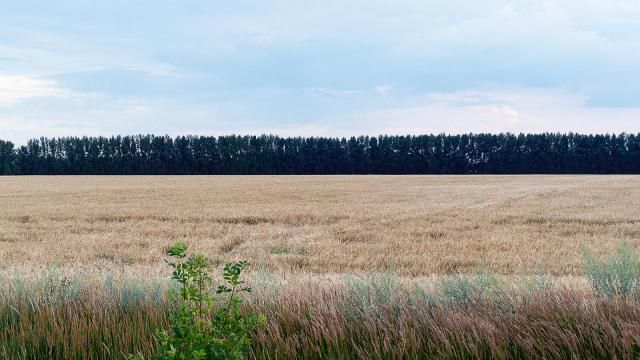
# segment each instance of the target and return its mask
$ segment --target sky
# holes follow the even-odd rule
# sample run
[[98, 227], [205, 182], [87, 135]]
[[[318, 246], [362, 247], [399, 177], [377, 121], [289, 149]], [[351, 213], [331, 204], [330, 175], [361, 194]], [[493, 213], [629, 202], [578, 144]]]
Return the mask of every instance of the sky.
[[0, 138], [22, 144], [31, 138], [43, 136], [142, 134], [174, 135], [275, 134], [286, 136], [340, 136], [393, 134], [500, 132], [561, 132], [600, 133], [640, 132], [640, 3], [636, 0], [594, 0], [530, 1], [474, 0], [427, 1], [407, 0], [242, 1], [148, 0], [58, 0], [54, 1], [0, 0]]

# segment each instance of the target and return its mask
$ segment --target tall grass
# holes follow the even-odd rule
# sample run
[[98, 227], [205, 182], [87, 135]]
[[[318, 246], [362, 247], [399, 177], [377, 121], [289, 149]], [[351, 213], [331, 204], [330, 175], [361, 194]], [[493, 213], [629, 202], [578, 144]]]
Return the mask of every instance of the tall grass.
[[157, 285], [141, 285], [131, 282], [114, 285], [108, 280], [99, 285], [90, 285], [79, 282], [48, 275], [36, 283], [14, 280], [5, 285], [0, 294], [0, 359], [87, 359], [124, 358], [125, 354], [137, 352], [150, 353], [156, 345], [152, 335], [155, 329], [168, 324], [168, 308], [164, 298], [164, 291]]
[[[560, 291], [549, 293], [538, 293], [531, 297], [513, 296], [506, 293], [501, 294], [501, 302], [481, 296], [472, 296], [461, 306], [452, 301], [425, 302], [409, 293], [398, 296], [394, 302], [362, 302], [360, 295], [342, 288], [326, 287], [289, 288], [284, 296], [273, 300], [263, 310], [270, 321], [256, 335], [253, 357], [257, 359], [463, 359], [475, 358], [496, 359], [519, 358], [633, 358], [640, 355], [640, 304], [634, 300], [601, 298], [586, 300], [581, 293]], [[335, 303], [348, 304], [359, 317], [344, 316], [344, 305], [336, 308]]]
[[[372, 359], [569, 358], [637, 358], [640, 354], [640, 301], [633, 297], [607, 297], [587, 296], [582, 292], [555, 289], [549, 286], [539, 287], [520, 284], [507, 285], [487, 274], [454, 276], [429, 284], [407, 283], [390, 274], [371, 274], [366, 278], [331, 282], [305, 281], [277, 283], [261, 270], [256, 277], [255, 293], [248, 298], [247, 310], [264, 314], [268, 321], [253, 334], [252, 359]], [[106, 281], [101, 284], [88, 284], [78, 280], [52, 276], [36, 282], [7, 281], [0, 293], [0, 359], [122, 359], [129, 353], [151, 354], [157, 346], [153, 335], [155, 329], [169, 327], [169, 303], [163, 297], [165, 285]]]

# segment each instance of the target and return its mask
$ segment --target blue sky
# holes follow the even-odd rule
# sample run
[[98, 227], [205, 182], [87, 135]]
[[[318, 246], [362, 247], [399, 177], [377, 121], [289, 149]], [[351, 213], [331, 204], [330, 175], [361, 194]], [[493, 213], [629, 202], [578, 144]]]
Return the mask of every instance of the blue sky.
[[334, 136], [423, 133], [578, 131], [583, 132], [640, 132], [640, 4], [636, 1], [546, 0], [528, 1], [475, 0], [471, 1], [273, 1], [116, 1], [60, 0], [56, 1], [0, 0], [0, 137], [20, 143], [37, 136], [137, 134], [262, 134]]

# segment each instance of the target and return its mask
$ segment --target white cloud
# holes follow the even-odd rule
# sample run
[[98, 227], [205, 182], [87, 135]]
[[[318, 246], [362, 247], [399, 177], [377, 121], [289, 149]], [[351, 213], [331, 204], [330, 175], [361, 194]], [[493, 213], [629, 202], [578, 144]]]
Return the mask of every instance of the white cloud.
[[93, 136], [102, 135], [101, 129], [94, 122], [69, 122], [34, 119], [27, 118], [19, 116], [6, 116], [0, 115], [0, 129], [3, 139], [14, 141], [19, 145], [26, 143], [29, 139], [43, 136], [52, 137], [75, 136]]
[[13, 75], [0, 75], [0, 106], [10, 106], [26, 99], [40, 97], [70, 97], [71, 93], [57, 86], [55, 82], [48, 80], [25, 76]]
[[384, 84], [380, 85], [378, 85], [373, 88], [373, 90], [377, 93], [381, 95], [384, 95], [388, 93], [393, 87], [392, 85]]
[[393, 86], [388, 84], [380, 84], [382, 85], [377, 85], [370, 89], [333, 89], [321, 87], [315, 87], [306, 89], [307, 94], [308, 93], [331, 97], [351, 97], [370, 94], [385, 95], [389, 93], [393, 88]]
[[352, 96], [361, 95], [365, 92], [363, 90], [351, 89], [331, 89], [320, 87], [311, 88], [307, 89], [307, 92], [320, 95], [327, 96], [337, 97], [344, 96]]
[[[17, 115], [10, 111], [0, 111], [0, 137], [23, 145], [29, 138], [44, 136], [70, 136], [150, 133], [175, 135], [276, 134], [283, 136], [353, 136], [362, 135], [490, 132], [494, 133], [505, 132], [572, 132], [587, 133], [619, 132], [640, 133], [640, 107], [617, 108], [588, 106], [585, 95], [557, 89], [538, 89], [514, 88], [494, 90], [468, 90], [444, 93], [430, 93], [412, 99], [408, 104], [383, 107], [375, 110], [345, 112], [318, 119], [311, 116], [288, 122], [267, 122], [259, 118], [247, 118], [241, 115], [230, 113], [221, 105], [194, 105], [175, 100], [115, 99], [99, 95], [74, 101], [62, 98], [59, 108], [32, 108], [25, 105], [15, 105], [23, 110]], [[370, 91], [365, 99], [375, 99], [380, 96]]]
[[324, 119], [324, 123], [335, 124], [332, 133], [339, 135], [368, 134], [373, 135], [384, 133], [397, 134], [490, 132], [578, 132], [582, 133], [623, 132], [640, 132], [640, 107], [629, 107], [621, 108], [588, 106], [583, 95], [555, 89], [509, 89], [507, 90], [483, 91], [476, 90], [445, 93], [430, 93], [418, 99], [412, 105], [375, 110], [350, 113]]
[[72, 97], [58, 97], [48, 99], [45, 105], [18, 102], [9, 107], [0, 107], [0, 139], [12, 141], [17, 144], [25, 144], [29, 139], [43, 136], [47, 137], [68, 136], [101, 136], [124, 135], [145, 133], [177, 135], [195, 133], [221, 117], [215, 104], [196, 105], [170, 99], [152, 100], [148, 99], [111, 97], [104, 94], [95, 93]]

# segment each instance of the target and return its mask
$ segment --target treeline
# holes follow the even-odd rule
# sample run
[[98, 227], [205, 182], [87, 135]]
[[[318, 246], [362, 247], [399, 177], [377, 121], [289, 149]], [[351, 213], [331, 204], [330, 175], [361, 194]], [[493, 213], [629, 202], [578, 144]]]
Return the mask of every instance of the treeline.
[[514, 135], [516, 134], [484, 134], [357, 137], [345, 138], [301, 137], [285, 138], [271, 135], [253, 136], [180, 136], [176, 137], [147, 135], [102, 137], [73, 137], [32, 139], [25, 145], [15, 148], [11, 142], [0, 141], [0, 174], [41, 175], [85, 174], [89, 175], [116, 174], [342, 174], [582, 174], [640, 174], [640, 134], [601, 135], [561, 134], [554, 133]]
[[8, 141], [4, 141], [0, 139], [0, 175], [6, 175], [15, 173], [15, 157], [14, 144]]

